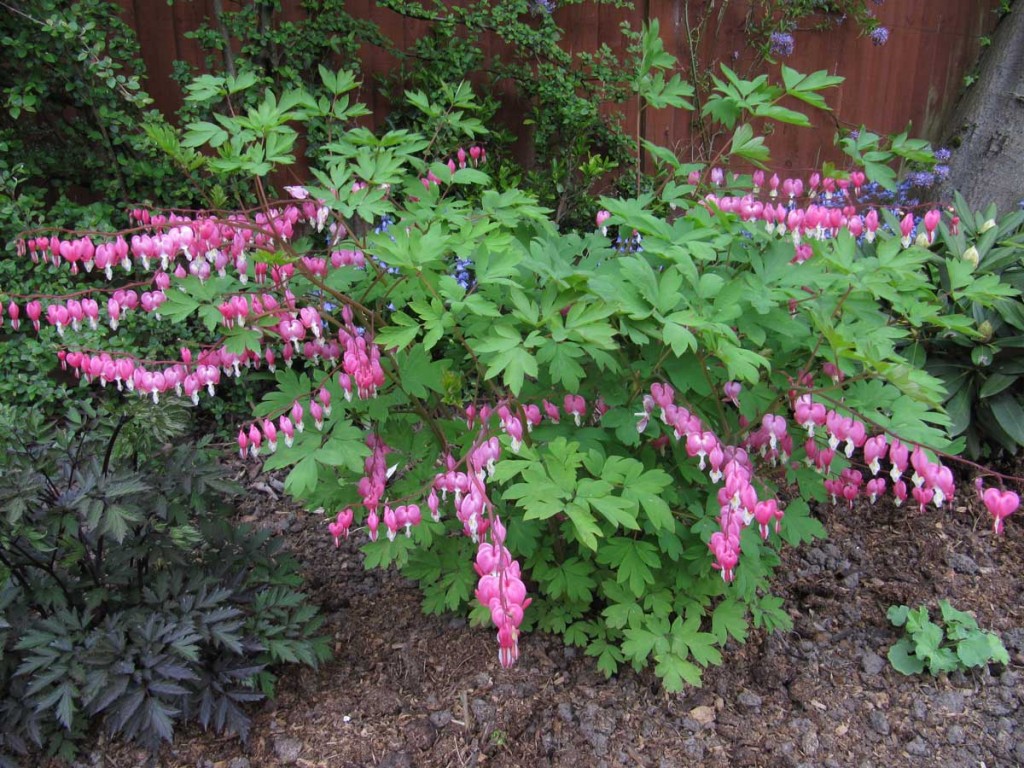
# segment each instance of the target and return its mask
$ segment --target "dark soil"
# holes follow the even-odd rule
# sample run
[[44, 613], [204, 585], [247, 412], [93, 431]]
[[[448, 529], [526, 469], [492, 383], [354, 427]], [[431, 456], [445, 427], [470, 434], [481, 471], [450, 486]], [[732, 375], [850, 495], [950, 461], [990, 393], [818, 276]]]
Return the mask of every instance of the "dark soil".
[[[784, 635], [753, 632], [746, 645], [726, 648], [726, 665], [706, 671], [703, 688], [666, 695], [652, 674], [626, 671], [607, 681], [591, 660], [551, 635], [524, 635], [517, 667], [501, 669], [492, 631], [468, 627], [463, 619], [423, 616], [416, 587], [394, 573], [365, 572], [355, 543], [335, 551], [321, 517], [303, 514], [257, 490], [247, 504], [247, 517], [279, 530], [305, 564], [309, 592], [326, 614], [335, 642], [335, 659], [318, 671], [296, 668], [284, 673], [276, 700], [256, 710], [249, 744], [187, 728], [159, 755], [159, 765], [216, 768], [385, 766], [389, 768], [489, 766], [820, 766], [837, 768], [879, 766], [1022, 766], [1024, 758], [1024, 518], [1010, 517], [1004, 537], [993, 536], [988, 516], [972, 498], [944, 513], [919, 514], [885, 505], [819, 510], [831, 538], [825, 544], [786, 551], [777, 586], [794, 620], [794, 631]], [[975, 614], [982, 628], [998, 632], [1010, 653], [1010, 665], [938, 677], [904, 677], [884, 657], [898, 635], [884, 615], [891, 604], [935, 606], [943, 598]], [[145, 754], [120, 745], [101, 745], [80, 765], [125, 768], [145, 763]]]

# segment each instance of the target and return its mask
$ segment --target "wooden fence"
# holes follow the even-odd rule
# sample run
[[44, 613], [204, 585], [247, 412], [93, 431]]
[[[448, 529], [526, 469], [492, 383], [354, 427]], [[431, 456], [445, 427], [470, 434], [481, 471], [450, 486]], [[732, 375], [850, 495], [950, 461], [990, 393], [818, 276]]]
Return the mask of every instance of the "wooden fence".
[[[796, 30], [794, 52], [785, 62], [803, 73], [822, 69], [846, 77], [846, 84], [826, 96], [835, 113], [815, 118], [814, 130], [780, 126], [768, 140], [779, 171], [806, 171], [838, 156], [832, 144], [837, 125], [852, 127], [863, 124], [881, 133], [897, 132], [912, 124], [912, 134], [937, 140], [961, 90], [964, 76], [976, 60], [981, 38], [995, 26], [998, 0], [891, 0], [876, 7], [877, 17], [890, 31], [888, 44], [879, 47], [857, 33], [851, 22], [833, 25], [828, 31]], [[619, 23], [629, 21], [636, 30], [644, 20], [658, 18], [667, 50], [678, 57], [683, 78], [691, 79], [691, 60], [700, 68], [717, 68], [722, 61], [745, 76], [762, 70], [778, 78], [777, 68], [761, 63], [749, 44], [743, 26], [754, 0], [640, 0], [632, 10], [588, 3], [556, 9], [555, 17], [565, 31], [564, 45], [571, 51], [594, 50], [602, 41], [621, 54], [625, 46]], [[179, 59], [199, 67], [205, 57], [197, 43], [184, 35], [213, 17], [214, 0], [177, 0], [171, 7], [163, 0], [119, 0], [125, 19], [138, 33], [149, 76], [148, 88], [158, 106], [169, 115], [181, 104], [181, 93], [171, 76], [173, 62]], [[674, 147], [682, 157], [689, 157], [692, 145], [691, 114], [674, 109], [646, 112], [641, 130], [648, 140]], [[353, 0], [346, 5], [352, 16], [372, 20], [400, 48], [409, 46], [426, 29], [423, 22], [412, 22], [377, 6], [374, 0]], [[388, 106], [373, 87], [374, 79], [396, 63], [378, 48], [363, 46], [364, 87], [360, 97], [372, 109], [378, 122], [386, 115]], [[693, 60], [688, 42], [690, 30], [707, 14], [711, 13]], [[283, 0], [283, 18], [293, 20], [304, 16], [299, 0]], [[624, 105], [625, 123], [631, 130], [636, 120], [635, 105]], [[237, 8], [241, 0], [222, 0], [226, 10]]]

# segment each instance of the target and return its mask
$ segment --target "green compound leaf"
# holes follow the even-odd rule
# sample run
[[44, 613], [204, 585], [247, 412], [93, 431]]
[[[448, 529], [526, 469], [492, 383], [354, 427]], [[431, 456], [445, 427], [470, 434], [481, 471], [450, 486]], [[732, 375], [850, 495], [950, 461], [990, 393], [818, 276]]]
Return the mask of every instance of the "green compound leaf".
[[785, 508], [780, 530], [782, 538], [792, 546], [812, 542], [817, 539], [823, 539], [827, 537], [827, 532], [822, 524], [815, 518], [811, 516], [809, 506], [804, 499], [792, 499]]
[[318, 466], [315, 457], [310, 455], [300, 460], [294, 467], [285, 480], [285, 488], [288, 493], [299, 498], [304, 497], [316, 489], [318, 480]]
[[897, 627], [901, 627], [906, 624], [908, 615], [910, 610], [908, 606], [902, 605], [896, 606], [894, 605], [889, 608], [887, 612], [887, 616], [892, 624]]
[[672, 631], [672, 650], [685, 657], [685, 652], [689, 653], [698, 664], [705, 667], [711, 664], [721, 664], [722, 660], [721, 654], [717, 647], [717, 642], [714, 634], [700, 631], [701, 612], [693, 611], [685, 621], [678, 618], [673, 622]]
[[952, 640], [959, 640], [978, 631], [978, 625], [976, 620], [972, 615], [954, 608], [946, 599], [939, 602], [942, 619], [946, 626], [946, 636]]
[[995, 634], [984, 632], [973, 632], [958, 643], [956, 650], [957, 656], [961, 663], [967, 667], [981, 667], [993, 661], [1002, 664], [1009, 664], [1009, 656], [1001, 640]]
[[604, 536], [588, 508], [583, 504], [573, 501], [566, 507], [565, 512], [573, 524], [577, 538], [580, 542], [593, 551], [598, 551], [598, 538]]
[[570, 601], [580, 603], [588, 603], [592, 600], [593, 590], [596, 586], [594, 578], [594, 567], [592, 563], [575, 557], [571, 557], [559, 565], [551, 568], [541, 567], [534, 568], [534, 575], [544, 586], [544, 592], [553, 599], [566, 598]]
[[667, 641], [663, 633], [657, 633], [641, 627], [631, 627], [624, 631], [625, 639], [620, 648], [626, 659], [630, 661], [634, 668], [638, 671], [646, 666], [648, 658], [657, 647], [667, 648]]
[[726, 598], [717, 605], [712, 614], [711, 633], [715, 638], [719, 645], [724, 645], [730, 636], [742, 643], [746, 641], [748, 633], [747, 608], [744, 604], [732, 598]]
[[654, 584], [655, 580], [654, 570], [660, 568], [661, 564], [656, 547], [648, 541], [630, 539], [623, 537], [613, 537], [603, 544], [597, 556], [598, 562], [616, 569], [618, 583], [627, 585], [635, 597], [641, 597], [648, 586]]
[[586, 648], [585, 652], [586, 656], [597, 657], [597, 663], [598, 669], [604, 673], [608, 679], [617, 672], [620, 665], [625, 659], [619, 648], [603, 639], [595, 639]]
[[907, 638], [902, 638], [890, 648], [887, 656], [894, 669], [905, 675], [921, 674], [925, 668], [925, 662], [914, 654], [914, 644]]
[[681, 691], [688, 685], [694, 687], [702, 687], [701, 671], [698, 666], [673, 653], [667, 653], [657, 656], [657, 662], [655, 668], [655, 674], [661, 679], [666, 692], [677, 693]]

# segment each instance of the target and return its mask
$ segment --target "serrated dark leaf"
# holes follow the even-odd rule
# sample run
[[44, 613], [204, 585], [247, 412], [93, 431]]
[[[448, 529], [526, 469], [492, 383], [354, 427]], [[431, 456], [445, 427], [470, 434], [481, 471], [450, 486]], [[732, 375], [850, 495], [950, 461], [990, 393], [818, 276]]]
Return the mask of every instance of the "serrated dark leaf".
[[174, 725], [173, 719], [179, 712], [172, 707], [165, 705], [158, 699], [150, 697], [146, 699], [145, 711], [146, 721], [150, 728], [158, 735], [160, 739], [169, 742], [173, 740]]

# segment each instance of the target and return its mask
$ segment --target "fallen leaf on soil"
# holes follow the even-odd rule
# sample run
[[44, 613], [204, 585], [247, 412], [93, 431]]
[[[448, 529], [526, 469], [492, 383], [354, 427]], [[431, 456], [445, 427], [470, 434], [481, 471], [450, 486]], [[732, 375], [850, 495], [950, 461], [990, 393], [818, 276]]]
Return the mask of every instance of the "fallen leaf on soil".
[[703, 726], [715, 720], [717, 714], [712, 706], [698, 706], [690, 711], [690, 716]]

